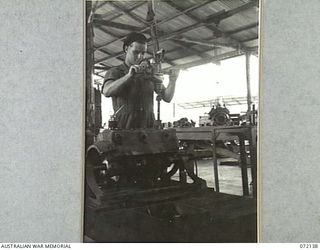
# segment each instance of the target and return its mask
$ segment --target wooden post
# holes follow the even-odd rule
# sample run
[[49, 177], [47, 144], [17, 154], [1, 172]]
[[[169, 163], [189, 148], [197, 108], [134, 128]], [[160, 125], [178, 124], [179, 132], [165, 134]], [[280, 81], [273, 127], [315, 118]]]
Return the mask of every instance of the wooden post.
[[238, 137], [239, 137], [240, 151], [240, 162], [242, 181], [243, 195], [246, 196], [250, 195], [249, 194], [248, 182], [247, 169], [246, 155], [245, 144], [244, 136], [241, 134], [239, 134]]
[[250, 153], [251, 169], [252, 183], [253, 193], [253, 197], [256, 198], [257, 198], [257, 132], [256, 128], [252, 127], [250, 129]]
[[246, 53], [246, 71], [247, 89], [247, 118], [250, 122], [251, 125], [251, 95], [250, 78], [250, 53]]
[[213, 160], [214, 174], [215, 190], [216, 192], [220, 192], [219, 184], [219, 180], [218, 165], [217, 158], [216, 143], [217, 133], [215, 129], [213, 129], [212, 134], [212, 142]]

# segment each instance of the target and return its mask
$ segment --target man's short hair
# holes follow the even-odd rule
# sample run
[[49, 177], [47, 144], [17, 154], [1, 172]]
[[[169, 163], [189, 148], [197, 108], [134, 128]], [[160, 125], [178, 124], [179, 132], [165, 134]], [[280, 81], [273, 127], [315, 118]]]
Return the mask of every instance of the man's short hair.
[[125, 51], [125, 48], [134, 42], [143, 43], [147, 43], [147, 39], [142, 33], [133, 32], [129, 34], [128, 34], [124, 41], [123, 46], [123, 51]]

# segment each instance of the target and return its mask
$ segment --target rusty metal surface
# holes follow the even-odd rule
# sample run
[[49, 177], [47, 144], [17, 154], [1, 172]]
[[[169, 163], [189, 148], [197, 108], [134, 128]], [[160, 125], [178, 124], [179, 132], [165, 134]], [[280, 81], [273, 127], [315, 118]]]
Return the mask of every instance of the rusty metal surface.
[[101, 149], [101, 152], [113, 151], [109, 153], [115, 156], [140, 155], [154, 154], [161, 153], [178, 152], [178, 143], [176, 135], [174, 129], [159, 130], [153, 129], [138, 129], [136, 130], [106, 130], [99, 134], [97, 140], [96, 146]]
[[[185, 186], [186, 180], [185, 176], [187, 175], [195, 182], [191, 189], [196, 189], [206, 187], [206, 182], [200, 178], [194, 173], [193, 162], [193, 156], [187, 152], [179, 151], [178, 140], [174, 129], [147, 129], [127, 130], [115, 129], [113, 130], [107, 129], [98, 135], [96, 142], [88, 148], [86, 158], [86, 203], [91, 206], [104, 207], [108, 205], [103, 202], [119, 202], [115, 198], [118, 191], [123, 194], [123, 189], [130, 188], [134, 191], [126, 194], [120, 202], [130, 206], [130, 201], [137, 191], [139, 193], [143, 192], [147, 196], [146, 190], [153, 191], [159, 194], [160, 190], [166, 187], [179, 184], [184, 190], [189, 188]], [[180, 175], [180, 182], [171, 182], [171, 177], [179, 171]], [[107, 195], [112, 191], [112, 199]]]

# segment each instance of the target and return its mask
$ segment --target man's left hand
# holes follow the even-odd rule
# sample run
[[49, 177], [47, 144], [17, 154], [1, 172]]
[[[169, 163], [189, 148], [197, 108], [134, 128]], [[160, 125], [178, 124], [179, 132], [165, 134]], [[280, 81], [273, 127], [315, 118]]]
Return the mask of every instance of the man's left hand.
[[162, 83], [164, 79], [163, 75], [161, 74], [153, 74], [151, 78], [151, 81], [155, 83]]
[[169, 74], [169, 80], [172, 81], [176, 81], [179, 75], [180, 71], [179, 69], [175, 70], [176, 69], [172, 69]]

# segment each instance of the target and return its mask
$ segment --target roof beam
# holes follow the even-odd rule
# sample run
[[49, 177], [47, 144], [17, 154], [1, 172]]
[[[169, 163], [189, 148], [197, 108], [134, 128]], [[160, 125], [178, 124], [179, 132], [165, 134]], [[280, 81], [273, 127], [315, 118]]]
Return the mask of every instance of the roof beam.
[[[158, 37], [158, 41], [160, 42], [168, 40], [176, 36], [189, 30], [193, 29], [194, 28], [187, 27], [185, 28], [183, 28], [175, 32], [169, 33], [163, 33]], [[98, 60], [94, 63], [99, 63], [103, 61], [111, 59], [115, 57], [117, 57], [123, 54], [125, 52], [120, 52], [112, 56], [103, 58], [99, 60]], [[148, 39], [148, 45], [151, 45], [151, 39]], [[193, 24], [192, 26], [194, 26]]]
[[206, 59], [210, 60], [211, 58], [211, 56], [210, 56], [204, 52], [203, 51], [199, 51], [194, 48], [190, 47], [187, 43], [186, 45], [184, 41], [175, 40], [174, 42], [178, 44], [179, 44], [179, 46], [183, 47], [183, 48], [191, 53], [191, 56], [196, 55], [204, 59]]
[[[221, 36], [227, 37], [231, 39], [236, 43], [240, 45], [240, 42], [229, 34], [228, 34], [215, 26], [213, 28], [212, 23], [216, 24], [216, 25], [220, 23], [220, 21], [229, 17], [235, 14], [248, 9], [252, 7], [257, 4], [255, 0], [245, 4], [244, 4], [234, 9], [229, 11], [225, 11], [225, 10], [215, 13], [209, 16], [204, 20], [200, 20], [199, 18], [194, 15], [190, 13], [185, 13], [185, 15], [195, 21], [201, 26], [203, 25], [215, 33], [218, 33], [220, 37]], [[168, 1], [167, 4], [179, 11], [181, 11], [182, 8], [175, 3], [171, 1]]]
[[[232, 44], [227, 44], [219, 42], [214, 42], [213, 40], [215, 39], [210, 39], [206, 41], [198, 39], [192, 39], [184, 37], [180, 37], [178, 38], [172, 38], [172, 40], [177, 41], [183, 42], [200, 45], [212, 48], [221, 47], [237, 49], [240, 49], [240, 47], [236, 45]], [[258, 39], [258, 36], [255, 36], [255, 37], [243, 40], [239, 40], [240, 43], [243, 43], [251, 41]], [[241, 29], [242, 31], [253, 27], [253, 25], [250, 25], [250, 27], [248, 26], [245, 28], [241, 28]], [[234, 31], [233, 31], [229, 33], [232, 33], [232, 35]], [[238, 31], [235, 31], [236, 34]], [[240, 28], [238, 29], [239, 30], [240, 30]], [[254, 26], [256, 26], [255, 24]], [[189, 46], [188, 48], [190, 48]]]
[[[102, 58], [94, 62], [97, 63], [101, 63], [110, 59], [116, 58], [116, 57], [124, 55], [124, 52], [119, 52], [119, 53], [109, 56]], [[178, 51], [182, 48], [177, 48], [179, 49], [176, 49], [165, 51], [165, 55], [166, 54], [173, 52]], [[148, 53], [152, 55], [152, 53], [149, 53], [148, 51]]]
[[116, 4], [114, 4], [116, 3], [111, 1], [107, 3], [109, 3], [109, 5], [110, 5], [117, 9], [119, 11], [125, 14], [126, 15], [127, 15], [135, 20], [140, 21], [138, 22], [142, 23], [146, 25], [149, 25], [149, 23], [145, 20], [139, 16], [135, 14], [130, 12], [132, 10], [125, 10], [125, 9], [121, 7]]
[[251, 41], [259, 39], [258, 38], [258, 36], [257, 36], [243, 40], [240, 41], [243, 43], [250, 42]]
[[221, 21], [222, 20], [230, 17], [238, 13], [246, 10], [253, 7], [258, 5], [258, 0], [251, 0], [251, 1], [238, 7], [231, 10], [225, 11], [225, 10], [220, 13], [217, 14], [219, 15], [213, 14], [208, 17], [208, 19], [210, 20], [211, 24], [212, 22], [218, 25]]
[[217, 47], [212, 43], [205, 42], [198, 40], [190, 39], [184, 38], [186, 37], [182, 37], [180, 38], [173, 38], [171, 39], [175, 41], [176, 42], [182, 42], [194, 44], [200, 45], [212, 48], [215, 47]]
[[[212, 41], [215, 39], [211, 39], [207, 41], [202, 40], [198, 39], [192, 39], [184, 37], [181, 37], [177, 38], [172, 38], [172, 40], [173, 40], [181, 46], [190, 51], [193, 53], [200, 53], [200, 51], [198, 51], [193, 48], [182, 43], [181, 42], [196, 44], [212, 48], [219, 47], [231, 48], [235, 49], [239, 49], [240, 47], [236, 45], [231, 44], [227, 44], [215, 42]], [[239, 32], [255, 27], [259, 24], [257, 23], [249, 25], [248, 25], [233, 31], [229, 31], [233, 34]], [[240, 40], [241, 43], [243, 43], [258, 39], [258, 36], [255, 36], [255, 37], [244, 40]], [[113, 55], [112, 54], [106, 50], [101, 50], [101, 51], [109, 55]], [[103, 31], [106, 31], [101, 27], [97, 27]], [[174, 64], [172, 62], [168, 64]], [[169, 59], [168, 62], [170, 62]]]
[[[251, 29], [258, 26], [259, 24], [260, 23], [256, 22], [255, 23], [244, 26], [241, 27], [233, 30], [225, 31], [223, 32], [229, 35], [227, 36], [231, 35], [235, 35], [234, 34], [250, 29]], [[209, 38], [208, 37], [208, 41], [212, 41], [212, 42], [216, 39], [220, 37], [213, 36]], [[220, 44], [222, 46], [226, 46], [226, 44]], [[218, 44], [216, 43], [219, 47], [219, 43]], [[242, 42], [241, 40], [240, 42]]]
[[108, 35], [112, 36], [116, 38], [118, 38], [118, 36], [114, 33], [109, 30], [108, 31], [105, 27], [101, 26], [96, 26], [96, 28]]
[[[206, 1], [196, 4], [195, 5], [169, 17], [159, 21], [156, 24], [156, 26], [158, 26], [167, 22], [177, 17], [194, 10], [210, 3], [218, 0], [206, 0]], [[96, 48], [98, 50], [114, 42], [119, 41], [120, 41], [126, 38], [126, 36], [123, 36], [122, 38], [116, 39], [105, 44], [101, 45]], [[140, 30], [139, 32], [143, 32], [150, 28], [148, 27]], [[146, 3], [145, 1], [144, 3]]]
[[209, 59], [202, 59], [192, 62], [179, 65], [170, 68], [166, 68], [165, 71], [172, 69], [184, 69], [192, 67], [201, 65], [203, 64], [212, 63], [229, 58], [235, 57], [238, 56], [242, 55], [245, 53], [242, 51], [232, 51], [230, 52], [225, 53], [215, 56], [214, 56]]
[[[166, 51], [165, 52], [165, 61], [163, 61], [169, 64], [174, 65], [176, 64], [171, 61], [172, 60], [166, 59], [166, 55], [172, 52], [174, 52], [179, 51], [184, 49], [180, 47], [180, 48], [170, 50]], [[104, 65], [109, 68], [111, 67], [107, 65], [103, 62], [96, 62], [96, 64], [100, 64]], [[116, 58], [113, 56], [108, 56], [109, 59]], [[147, 52], [148, 55], [152, 56], [152, 53]], [[123, 53], [125, 52], [121, 52], [121, 55], [119, 57], [125, 54]], [[106, 59], [107, 60], [102, 60], [104, 61], [108, 60]], [[123, 60], [122, 58], [121, 60]]]
[[113, 27], [114, 28], [126, 30], [133, 31], [138, 31], [142, 28], [140, 27], [127, 24], [120, 23], [111, 21], [103, 20], [95, 18], [93, 20], [93, 25], [97, 25], [95, 26], [101, 25], [109, 27]]
[[105, 66], [94, 66], [94, 69], [101, 70], [106, 70], [109, 68]]
[[[187, 68], [207, 63], [214, 63], [224, 59], [242, 55], [246, 52], [250, 52], [254, 53], [258, 48], [257, 46], [255, 47], [249, 47], [244, 50], [242, 48], [240, 51], [240, 49], [215, 56], [212, 57], [207, 55], [205, 51], [201, 53], [195, 50], [191, 51], [193, 53], [189, 55], [191, 56], [196, 55], [203, 57], [203, 59], [198, 60], [193, 63], [196, 64], [192, 66], [193, 62], [181, 65], [175, 65], [172, 61], [166, 60], [167, 63], [173, 65], [172, 67], [168, 67], [163, 71], [167, 71], [169, 69], [174, 68]], [[185, 49], [186, 46], [181, 44], [181, 48], [176, 49], [168, 51], [166, 54], [177, 51]], [[109, 58], [113, 58], [111, 55]], [[190, 52], [190, 48], [189, 46], [189, 50]]]
[[172, 66], [176, 66], [176, 64], [170, 60], [168, 58], [164, 57], [163, 62], [168, 64]]
[[259, 26], [259, 22], [257, 22], [244, 26], [240, 27], [240, 28], [228, 31], [225, 31], [226, 34], [234, 34], [239, 33], [246, 30], [258, 27]]
[[187, 50], [193, 54], [199, 55], [197, 54], [201, 53], [203, 53], [199, 51], [189, 46], [187, 46], [189, 45], [184, 42], [186, 41], [181, 41], [177, 39], [178, 40], [174, 39], [173, 39], [175, 43], [176, 43], [180, 46], [184, 48], [186, 50]]
[[[133, 6], [132, 8], [128, 9], [129, 12], [145, 4], [147, 2], [142, 1], [141, 2]], [[111, 13], [108, 13], [104, 14], [98, 14], [100, 15], [94, 14], [96, 15], [101, 19], [102, 19], [109, 16], [110, 14]], [[117, 18], [123, 15], [125, 13], [121, 12], [123, 13], [120, 13], [116, 15], [109, 19], [107, 20], [112, 20]], [[105, 2], [103, 2], [107, 4], [109, 2], [107, 1]]]
[[207, 47], [213, 48], [220, 47], [231, 48], [235, 49], [239, 49], [239, 46], [237, 46], [229, 44], [220, 43], [209, 41], [211, 40], [207, 41], [198, 39], [190, 39], [185, 37], [182, 37], [178, 38], [172, 38], [172, 40], [185, 42], [191, 44], [189, 43], [194, 44], [201, 45]]
[[[212, 22], [220, 15], [226, 16], [225, 12], [221, 12], [223, 13], [212, 15], [203, 20], [199, 21], [194, 24], [187, 27], [182, 28], [176, 31], [169, 33], [164, 33], [157, 38], [159, 42], [168, 40], [173, 38], [184, 33], [194, 29], [205, 25], [211, 22]], [[244, 5], [234, 9], [235, 10], [231, 10], [233, 14], [237, 13], [246, 9], [250, 7], [252, 7], [253, 1], [256, 5], [256, 1], [254, 0], [248, 4], [244, 4]], [[236, 44], [240, 47], [242, 47], [242, 44], [238, 41], [226, 33], [217, 28], [214, 28], [214, 31], [219, 31], [221, 36], [222, 35], [228, 37], [234, 40]], [[97, 63], [113, 58], [113, 57], [105, 57], [95, 62]], [[112, 43], [113, 41], [110, 42], [104, 45], [102, 45], [96, 48], [97, 49], [101, 48], [107, 45]], [[116, 54], [115, 53], [114, 57], [120, 56], [123, 52]], [[148, 42], [152, 41], [148, 38]], [[124, 37], [119, 40], [126, 38]]]
[[247, 51], [240, 50], [228, 52], [212, 57], [211, 60], [205, 60], [201, 61], [201, 60], [189, 63], [183, 65], [179, 65], [176, 67], [184, 68], [188, 68], [208, 63], [212, 63], [223, 60], [228, 59], [239, 56], [244, 55], [246, 52], [255, 51], [258, 49], [258, 46], [254, 47], [251, 47], [246, 50]]
[[100, 8], [107, 4], [108, 3], [103, 1], [99, 3], [98, 2], [97, 0], [93, 8], [93, 10], [94, 12]]

